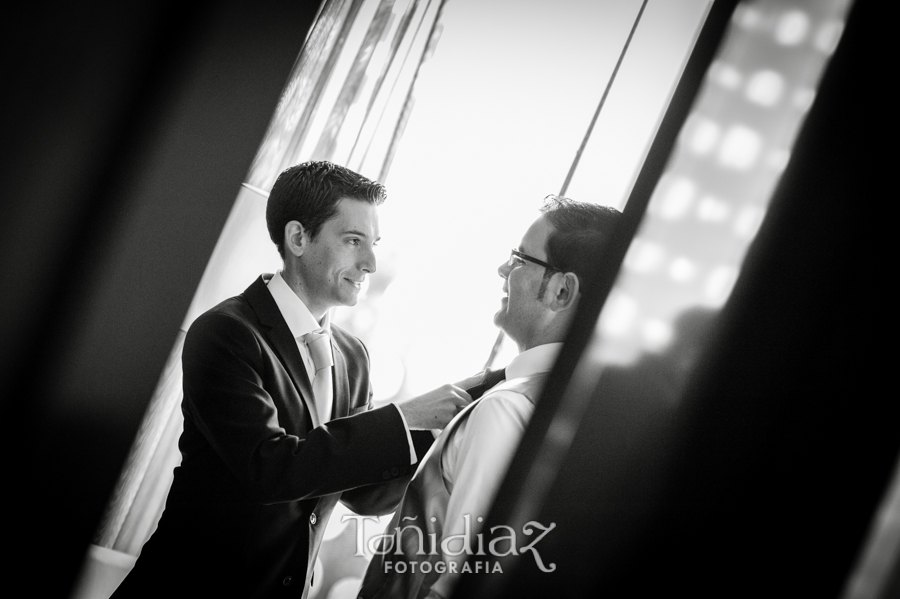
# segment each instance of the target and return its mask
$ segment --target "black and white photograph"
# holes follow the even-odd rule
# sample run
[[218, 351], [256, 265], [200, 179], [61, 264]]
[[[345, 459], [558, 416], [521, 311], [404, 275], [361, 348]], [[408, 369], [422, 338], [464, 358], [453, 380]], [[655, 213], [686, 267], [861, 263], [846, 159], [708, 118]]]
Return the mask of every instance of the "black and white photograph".
[[0, 227], [3, 297], [0, 363], [8, 514], [5, 595], [81, 599], [181, 598], [462, 599], [629, 597], [889, 599], [900, 596], [900, 446], [888, 360], [891, 345], [887, 239], [891, 134], [884, 5], [870, 0], [287, 0], [95, 2], [16, 5], [4, 20], [4, 151]]

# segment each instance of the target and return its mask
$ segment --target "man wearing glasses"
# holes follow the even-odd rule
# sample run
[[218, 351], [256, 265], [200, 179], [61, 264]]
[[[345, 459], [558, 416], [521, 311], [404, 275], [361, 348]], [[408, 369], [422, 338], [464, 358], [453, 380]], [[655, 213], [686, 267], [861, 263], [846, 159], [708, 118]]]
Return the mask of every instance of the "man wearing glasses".
[[[490, 553], [492, 535], [478, 533], [526, 427], [573, 318], [587, 278], [591, 275], [621, 213], [613, 209], [548, 195], [538, 219], [528, 228], [519, 246], [498, 269], [506, 295], [493, 320], [517, 345], [520, 353], [505, 367], [506, 379], [490, 389], [451, 420], [425, 458], [408, 487], [401, 504], [388, 525], [364, 577], [359, 596], [365, 599], [378, 597], [438, 599], [449, 597], [458, 577], [466, 571], [468, 555]], [[508, 540], [499, 544], [509, 550]]]

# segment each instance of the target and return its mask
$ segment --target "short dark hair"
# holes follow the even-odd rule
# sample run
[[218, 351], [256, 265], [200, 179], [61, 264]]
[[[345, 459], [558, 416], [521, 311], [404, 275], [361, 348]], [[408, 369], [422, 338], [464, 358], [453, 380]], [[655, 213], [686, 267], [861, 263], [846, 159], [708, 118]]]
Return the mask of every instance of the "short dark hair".
[[384, 186], [346, 168], [327, 161], [309, 161], [285, 169], [277, 178], [269, 195], [266, 208], [266, 219], [268, 231], [280, 254], [284, 259], [284, 228], [288, 222], [295, 220], [301, 223], [312, 239], [316, 238], [325, 222], [336, 215], [339, 199], [348, 198], [380, 205], [386, 200], [386, 191]]
[[[546, 244], [547, 261], [560, 271], [577, 274], [582, 292], [589, 276], [597, 270], [597, 263], [599, 256], [610, 240], [621, 214], [618, 210], [610, 207], [578, 201], [552, 194], [545, 197], [541, 212], [547, 219], [551, 227]], [[544, 275], [538, 297], [543, 297], [547, 285], [554, 272], [548, 268]]]

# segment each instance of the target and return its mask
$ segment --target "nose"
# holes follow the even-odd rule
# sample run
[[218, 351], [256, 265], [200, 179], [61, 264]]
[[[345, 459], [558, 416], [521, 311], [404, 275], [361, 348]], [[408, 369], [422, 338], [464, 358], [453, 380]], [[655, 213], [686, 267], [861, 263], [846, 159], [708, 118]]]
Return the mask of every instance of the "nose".
[[511, 269], [510, 265], [508, 260], [500, 264], [498, 268], [498, 275], [504, 279], [508, 278], [509, 273]]
[[369, 274], [376, 272], [377, 265], [373, 247], [367, 245], [362, 253], [361, 253], [359, 266], [360, 270]]

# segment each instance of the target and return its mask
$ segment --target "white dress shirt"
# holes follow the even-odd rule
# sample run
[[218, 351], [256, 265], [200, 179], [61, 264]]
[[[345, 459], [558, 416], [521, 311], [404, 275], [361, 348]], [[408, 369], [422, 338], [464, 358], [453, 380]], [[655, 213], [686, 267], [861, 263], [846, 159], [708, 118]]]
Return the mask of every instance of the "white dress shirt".
[[[305, 366], [310, 382], [315, 378], [315, 367], [309, 350], [302, 337], [315, 330], [322, 329], [331, 335], [330, 311], [326, 311], [321, 323], [316, 320], [305, 304], [288, 285], [284, 280], [279, 269], [271, 278], [267, 286], [289, 329], [296, 342]], [[326, 416], [323, 421], [329, 420]]]
[[[472, 550], [477, 551], [475, 538], [485, 518], [534, 410], [534, 404], [522, 394], [504, 387], [518, 379], [549, 372], [563, 343], [549, 343], [532, 348], [516, 356], [506, 368], [506, 381], [487, 391], [468, 417], [456, 427], [447, 443], [441, 459], [445, 480], [451, 490], [443, 531], [443, 538], [468, 533]], [[431, 589], [445, 597], [449, 595], [457, 577], [448, 572], [438, 579]], [[464, 553], [458, 556], [445, 556], [445, 562], [456, 561], [458, 573], [468, 556]], [[451, 544], [450, 549], [455, 552], [462, 548]]]
[[[270, 279], [267, 286], [279, 310], [296, 342], [310, 381], [314, 380], [316, 370], [309, 349], [304, 341], [303, 336], [312, 331], [322, 329], [331, 334], [330, 311], [326, 311], [321, 322], [317, 321], [303, 301], [289, 286], [283, 278], [280, 269]], [[414, 464], [417, 460], [413, 443], [406, 420], [401, 411], [397, 408], [404, 425], [410, 451], [410, 463]], [[327, 422], [332, 417], [329, 409], [327, 414], [319, 415], [322, 423]]]

